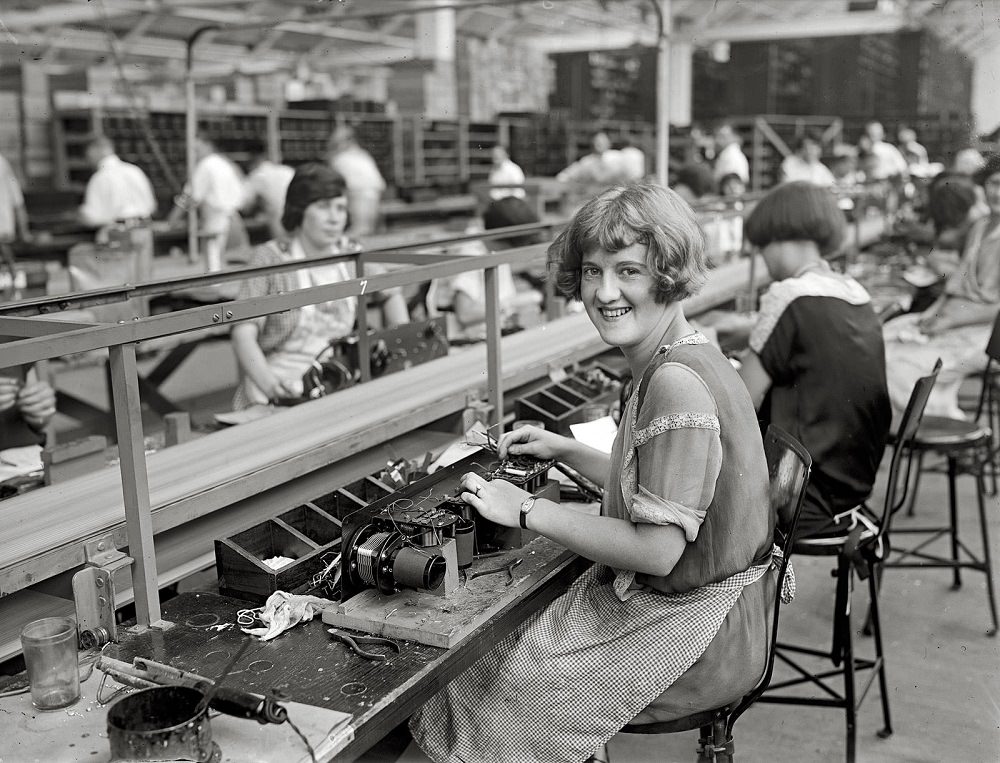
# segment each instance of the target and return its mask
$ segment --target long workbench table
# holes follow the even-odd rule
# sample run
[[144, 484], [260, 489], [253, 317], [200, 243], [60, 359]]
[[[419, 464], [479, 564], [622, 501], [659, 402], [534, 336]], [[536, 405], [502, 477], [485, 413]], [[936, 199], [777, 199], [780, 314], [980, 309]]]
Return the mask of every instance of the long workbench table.
[[[540, 537], [522, 548], [505, 552], [510, 559], [523, 559], [515, 583], [507, 588], [500, 577], [468, 579], [465, 599], [470, 607], [493, 607], [499, 598], [503, 606], [456, 645], [447, 649], [398, 640], [399, 653], [384, 661], [367, 661], [331, 639], [319, 618], [291, 629], [272, 641], [251, 643], [227, 679], [225, 685], [265, 695], [277, 692], [287, 706], [290, 719], [300, 725], [315, 750], [317, 761], [351, 761], [361, 755], [538, 609], [560, 594], [588, 563]], [[248, 603], [212, 594], [188, 592], [165, 603], [163, 612], [171, 627], [122, 634], [120, 643], [109, 645], [104, 654], [127, 663], [139, 657], [215, 678], [249, 637], [239, 631], [236, 613]], [[17, 719], [4, 738], [4, 748], [25, 761], [108, 761], [110, 756], [105, 732], [106, 712], [96, 701], [96, 674], [84, 684], [82, 701], [67, 710], [41, 714], [31, 707], [28, 695], [0, 699], [0, 710]], [[256, 722], [219, 716], [211, 720], [213, 735], [222, 750], [221, 762], [307, 761], [305, 749], [284, 727], [259, 729]], [[473, 564], [491, 567], [499, 562], [493, 558]]]
[[[422, 428], [466, 407], [470, 398], [483, 398], [487, 387], [485, 347], [456, 348], [449, 356], [283, 411], [267, 419], [222, 431], [148, 456], [148, 471], [159, 584], [167, 585], [213, 562], [213, 540], [364, 476], [384, 464], [387, 452], [422, 452], [435, 447], [434, 437]], [[118, 470], [106, 469], [0, 502], [0, 525], [15, 529], [0, 546], [0, 660], [17, 653], [20, 626], [38, 617], [72, 611], [72, 602], [65, 598], [66, 577], [86, 563], [98, 544], [121, 549], [125, 542], [121, 478]], [[503, 338], [501, 375], [504, 389], [511, 390], [545, 378], [551, 370], [590, 359], [608, 349], [584, 314], [576, 314]], [[760, 257], [729, 262], [710, 273], [707, 285], [685, 304], [691, 317], [728, 303], [750, 291], [750, 272], [757, 290], [769, 281]], [[877, 237], [883, 223], [879, 217], [855, 228], [862, 241]]]

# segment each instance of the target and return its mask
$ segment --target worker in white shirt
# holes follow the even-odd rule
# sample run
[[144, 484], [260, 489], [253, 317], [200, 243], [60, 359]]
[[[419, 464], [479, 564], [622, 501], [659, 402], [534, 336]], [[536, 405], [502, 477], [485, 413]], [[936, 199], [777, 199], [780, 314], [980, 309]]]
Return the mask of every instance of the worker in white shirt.
[[199, 236], [205, 256], [207, 271], [212, 272], [222, 269], [229, 238], [247, 239], [239, 213], [244, 197], [244, 179], [238, 167], [229, 159], [218, 152], [212, 139], [204, 133], [199, 133], [195, 139], [195, 153], [197, 162], [191, 179], [176, 207], [171, 213], [169, 221], [174, 224], [183, 219], [188, 205], [195, 204], [198, 210]]
[[97, 230], [97, 243], [123, 245], [136, 252], [135, 279], [140, 282], [152, 279], [153, 243], [151, 219], [157, 208], [157, 203], [151, 182], [142, 169], [119, 158], [110, 139], [99, 135], [88, 142], [85, 156], [96, 169], [87, 184], [83, 204], [79, 209], [79, 217], [84, 224]]
[[284, 240], [288, 237], [281, 223], [287, 190], [295, 171], [292, 167], [268, 159], [264, 143], [260, 141], [250, 145], [251, 159], [245, 189], [243, 211], [248, 212], [256, 209], [267, 222], [273, 240]]
[[623, 180], [627, 182], [637, 182], [645, 178], [647, 173], [645, 153], [636, 144], [632, 137], [626, 135], [621, 142], [620, 155]]
[[366, 235], [375, 232], [378, 224], [380, 200], [386, 188], [386, 184], [372, 156], [358, 144], [354, 129], [348, 125], [340, 125], [334, 129], [329, 141], [329, 159], [331, 167], [346, 181], [349, 212], [349, 220], [347, 232], [354, 237]]
[[795, 152], [784, 159], [781, 164], [780, 171], [781, 182], [804, 180], [820, 186], [829, 187], [834, 185], [835, 181], [834, 175], [826, 165], [821, 161], [822, 149], [821, 139], [816, 135], [808, 133], [801, 136], [796, 143]]
[[884, 129], [881, 123], [876, 121], [871, 121], [865, 125], [865, 135], [870, 142], [869, 150], [873, 157], [868, 173], [867, 180], [883, 180], [893, 178], [904, 178], [908, 173], [908, 164], [902, 153], [894, 146], [884, 140]]
[[621, 151], [611, 148], [611, 141], [606, 132], [597, 132], [591, 137], [592, 153], [587, 154], [558, 173], [555, 178], [561, 182], [573, 183], [584, 186], [609, 186], [622, 181], [622, 170]]
[[745, 184], [749, 184], [750, 179], [749, 162], [741, 147], [741, 138], [729, 124], [722, 124], [715, 132], [716, 158], [713, 168], [713, 174], [717, 186], [723, 177], [730, 174], [737, 174]]
[[490, 191], [490, 198], [495, 201], [506, 197], [525, 198], [526, 193], [523, 187], [525, 180], [525, 175], [521, 167], [511, 160], [507, 150], [503, 145], [497, 144], [491, 150], [492, 165], [488, 178], [488, 183], [493, 187]]

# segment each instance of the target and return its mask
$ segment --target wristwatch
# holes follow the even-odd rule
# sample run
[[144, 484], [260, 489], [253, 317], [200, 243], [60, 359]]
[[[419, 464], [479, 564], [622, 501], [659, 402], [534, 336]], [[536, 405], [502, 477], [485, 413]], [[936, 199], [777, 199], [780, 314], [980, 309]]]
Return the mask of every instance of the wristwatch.
[[530, 495], [520, 504], [519, 524], [522, 529], [527, 529], [526, 518], [528, 514], [533, 508], [536, 499], [534, 495]]

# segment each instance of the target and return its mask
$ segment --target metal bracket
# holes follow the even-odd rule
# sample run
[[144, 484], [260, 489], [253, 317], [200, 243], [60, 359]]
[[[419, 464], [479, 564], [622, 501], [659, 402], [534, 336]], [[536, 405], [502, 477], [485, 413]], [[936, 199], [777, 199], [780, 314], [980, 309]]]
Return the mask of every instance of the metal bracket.
[[93, 567], [86, 567], [73, 575], [72, 582], [77, 623], [82, 644], [87, 648], [98, 647], [110, 641], [117, 641], [115, 613], [115, 593], [112, 572], [105, 568]]
[[100, 568], [112, 573], [124, 567], [131, 565], [133, 559], [117, 548], [118, 544], [114, 532], [88, 541], [84, 544], [84, 552], [87, 566]]

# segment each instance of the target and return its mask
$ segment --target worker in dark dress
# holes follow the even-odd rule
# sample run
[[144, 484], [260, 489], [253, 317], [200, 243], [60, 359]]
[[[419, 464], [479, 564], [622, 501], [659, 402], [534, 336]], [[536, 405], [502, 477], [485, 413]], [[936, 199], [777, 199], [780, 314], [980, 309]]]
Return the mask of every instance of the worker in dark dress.
[[774, 281], [761, 299], [759, 316], [749, 335], [749, 352], [744, 356], [741, 374], [752, 396], [763, 428], [772, 422], [800, 440], [813, 458], [813, 468], [799, 524], [799, 536], [842, 535], [863, 518], [858, 507], [870, 494], [887, 441], [891, 423], [882, 329], [866, 290], [853, 278], [834, 272], [824, 258], [842, 246], [847, 222], [830, 191], [803, 180], [782, 184], [757, 204], [746, 223], [746, 236], [761, 252]]

